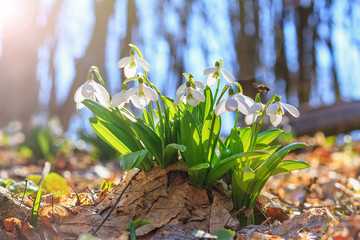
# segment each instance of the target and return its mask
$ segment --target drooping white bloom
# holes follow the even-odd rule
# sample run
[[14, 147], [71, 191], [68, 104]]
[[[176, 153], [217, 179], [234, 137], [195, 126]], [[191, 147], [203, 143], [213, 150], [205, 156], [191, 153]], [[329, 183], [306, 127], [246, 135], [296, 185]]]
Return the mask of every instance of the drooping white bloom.
[[220, 115], [226, 112], [230, 111], [234, 111], [238, 110], [245, 115], [251, 114], [250, 113], [250, 107], [248, 103], [247, 102], [246, 96], [237, 94], [235, 95], [229, 93], [229, 96], [218, 104], [215, 109], [215, 115]]
[[119, 59], [118, 65], [117, 63], [118, 68], [124, 68], [124, 71], [126, 78], [131, 78], [135, 76], [136, 74], [137, 62], [142, 66], [145, 71], [149, 71], [151, 70], [151, 66], [150, 65], [146, 60], [136, 57], [135, 56], [133, 52], [134, 51], [130, 51], [130, 55], [129, 57], [125, 57], [120, 60]]
[[233, 78], [232, 74], [218, 66], [219, 67], [209, 67], [204, 70], [204, 75], [208, 75], [207, 79], [206, 81], [208, 86], [211, 86], [215, 84], [217, 80], [220, 76], [220, 74], [224, 77], [226, 81], [230, 83], [234, 83], [235, 81], [234, 76]]
[[135, 107], [142, 109], [149, 104], [150, 101], [155, 101], [159, 98], [155, 90], [147, 86], [142, 82], [139, 81], [139, 85], [128, 90], [126, 96], [126, 98], [131, 100]]
[[89, 99], [94, 101], [96, 100], [101, 104], [104, 106], [109, 107], [110, 105], [110, 97], [107, 91], [101, 84], [97, 83], [93, 80], [87, 80], [86, 82], [77, 89], [74, 96], [74, 100], [76, 103], [76, 108], [79, 109], [83, 108], [84, 106], [81, 102], [86, 99]]
[[112, 97], [111, 104], [114, 107], [122, 108], [127, 103], [129, 103], [130, 98], [134, 93], [131, 91], [127, 91], [126, 89], [126, 85], [125, 85], [120, 92], [117, 93]]
[[270, 121], [271, 123], [274, 127], [278, 126], [281, 122], [282, 120], [282, 116], [284, 113], [284, 108], [293, 116], [297, 118], [298, 117], [300, 116], [300, 113], [297, 108], [289, 104], [283, 103], [282, 103], [279, 101], [276, 102], [271, 104], [267, 107], [266, 112], [270, 117]]
[[203, 93], [204, 86], [202, 82], [198, 81], [194, 81], [195, 88], [191, 87], [191, 83], [188, 81], [180, 86], [177, 90], [176, 93], [176, 97], [174, 100], [174, 105], [177, 106], [181, 101], [186, 100], [187, 103], [192, 106], [197, 106], [199, 102], [203, 102], [205, 101], [205, 97]]
[[245, 124], [250, 125], [255, 122], [258, 116], [261, 115], [261, 111], [263, 108], [263, 104], [261, 103], [257, 103], [253, 102], [255, 103], [250, 107], [250, 114], [246, 115], [245, 118]]

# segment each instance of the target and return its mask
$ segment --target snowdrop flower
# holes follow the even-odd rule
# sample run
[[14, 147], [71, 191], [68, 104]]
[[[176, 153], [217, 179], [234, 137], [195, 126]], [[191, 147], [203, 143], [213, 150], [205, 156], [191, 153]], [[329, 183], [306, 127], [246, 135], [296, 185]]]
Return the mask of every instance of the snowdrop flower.
[[133, 49], [130, 50], [130, 55], [129, 57], [125, 57], [120, 60], [119, 59], [118, 65], [117, 63], [118, 68], [124, 68], [124, 71], [126, 78], [131, 78], [135, 76], [136, 75], [137, 61], [142, 66], [145, 71], [150, 71], [151, 67], [149, 63], [145, 60], [137, 57], [135, 57], [135, 53]]
[[91, 79], [89, 79], [82, 85], [77, 89], [74, 96], [74, 100], [76, 103], [76, 108], [79, 109], [83, 108], [84, 106], [81, 102], [86, 99], [89, 99], [95, 101], [97, 98], [97, 101], [104, 106], [109, 107], [110, 105], [110, 98], [109, 94], [105, 88], [100, 84]]
[[253, 102], [255, 103], [251, 105], [250, 110], [250, 114], [246, 115], [245, 118], [245, 124], [250, 125], [254, 123], [256, 121], [257, 117], [261, 115], [261, 110], [262, 110], [264, 105], [261, 103], [259, 102], [257, 103]]
[[141, 75], [139, 78], [139, 85], [128, 90], [127, 95], [126, 95], [131, 101], [134, 105], [136, 107], [142, 109], [149, 104], [150, 101], [155, 101], [159, 98], [155, 90], [149, 87], [144, 84]]
[[298, 116], [299, 118], [300, 114], [297, 108], [289, 104], [283, 103], [279, 102], [281, 101], [276, 101], [276, 102], [271, 104], [267, 107], [266, 112], [270, 117], [270, 121], [271, 123], [274, 127], [278, 126], [281, 122], [282, 120], [282, 116], [284, 113], [284, 108], [293, 116], [297, 118]]
[[117, 93], [112, 97], [111, 104], [114, 107], [122, 108], [127, 102], [128, 104], [132, 93], [132, 91], [127, 91], [127, 87], [126, 84], [123, 84], [121, 88], [121, 91]]
[[244, 95], [240, 96], [236, 95], [234, 95], [234, 91], [231, 87], [229, 90], [229, 96], [218, 104], [215, 109], [215, 115], [220, 115], [226, 112], [230, 111], [234, 111], [238, 110], [245, 115], [251, 114], [250, 113], [250, 107], [246, 101]]
[[202, 82], [198, 81], [195, 81], [191, 80], [193, 81], [188, 81], [180, 86], [177, 90], [176, 93], [176, 97], [174, 100], [174, 105], [177, 106], [180, 102], [184, 100], [185, 94], [186, 96], [186, 101], [189, 105], [194, 106], [194, 107], [198, 105], [199, 101], [204, 102], [205, 101], [205, 97], [203, 93], [204, 86]]
[[235, 80], [231, 73], [223, 69], [222, 68], [221, 59], [220, 62], [218, 61], [215, 63], [215, 67], [209, 67], [204, 70], [204, 75], [208, 75], [207, 80], [207, 85], [210, 86], [214, 85], [219, 77], [220, 79], [220, 74], [224, 77], [226, 81], [230, 83], [234, 83], [235, 81]]

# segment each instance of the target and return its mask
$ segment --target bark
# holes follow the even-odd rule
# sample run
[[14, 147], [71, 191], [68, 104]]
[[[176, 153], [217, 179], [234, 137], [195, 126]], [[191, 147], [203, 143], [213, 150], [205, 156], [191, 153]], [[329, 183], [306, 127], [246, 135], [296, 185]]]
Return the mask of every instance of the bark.
[[360, 111], [356, 111], [356, 109], [360, 109], [360, 102], [358, 101], [356, 102], [339, 102], [334, 105], [330, 106], [326, 106], [314, 109], [307, 107], [303, 107], [299, 109], [301, 113], [300, 118], [294, 118], [290, 117], [290, 124], [294, 129], [297, 136], [306, 135], [312, 135], [321, 130], [325, 135], [334, 135], [342, 133], [348, 133], [352, 131], [360, 128]]
[[0, 87], [1, 91], [0, 98], [0, 110], [1, 114], [0, 123], [0, 127], [13, 120], [27, 121], [34, 113], [39, 111], [38, 100], [39, 83], [37, 80], [36, 71], [38, 48], [43, 41], [44, 37], [43, 27], [37, 26], [36, 19], [39, 1], [25, 1], [22, 6], [28, 11], [26, 13], [27, 23], [17, 27], [16, 33], [12, 28], [12, 23], [8, 20], [4, 20], [1, 44], [2, 44], [2, 54], [0, 57]]
[[93, 34], [88, 48], [83, 58], [76, 61], [76, 75], [72, 84], [69, 94], [64, 103], [60, 106], [56, 112], [64, 129], [68, 129], [69, 122], [74, 111], [75, 105], [73, 97], [77, 88], [86, 81], [87, 72], [90, 67], [94, 65], [98, 67], [103, 77], [105, 73], [105, 47], [107, 32], [107, 25], [109, 18], [113, 11], [114, 0], [107, 0], [105, 1], [94, 1], [95, 7], [95, 24]]

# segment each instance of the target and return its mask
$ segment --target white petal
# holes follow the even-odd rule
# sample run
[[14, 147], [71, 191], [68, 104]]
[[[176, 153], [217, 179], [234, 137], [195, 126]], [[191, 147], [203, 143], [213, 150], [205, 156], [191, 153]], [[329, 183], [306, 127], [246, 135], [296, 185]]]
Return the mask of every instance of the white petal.
[[268, 114], [276, 114], [278, 110], [279, 107], [277, 103], [273, 103], [271, 104], [267, 107], [266, 112]]
[[126, 98], [129, 99], [131, 98], [129, 97], [136, 95], [136, 93], [138, 90], [138, 86], [134, 87], [133, 87], [126, 91]]
[[147, 99], [148, 98], [153, 101], [154, 101], [158, 100], [158, 96], [155, 90], [145, 85], [143, 87], [144, 94], [146, 95]]
[[85, 105], [80, 102], [76, 103], [76, 109], [82, 109]]
[[110, 105], [110, 98], [109, 94], [105, 88], [102, 85], [95, 82], [94, 83], [93, 85], [95, 89], [95, 95], [98, 101], [103, 105], [107, 107], [111, 106]]
[[126, 104], [124, 103], [128, 103], [129, 99], [126, 98], [126, 93], [124, 91], [120, 91], [122, 92], [117, 93], [112, 97], [111, 104], [113, 107], [117, 107], [121, 108]]
[[245, 118], [245, 123], [246, 125], [250, 125], [256, 121], [257, 115], [255, 114], [248, 114], [250, 115], [246, 115]]
[[210, 87], [214, 85], [216, 83], [217, 79], [212, 76], [214, 75], [211, 74], [209, 75], [208, 76], [206, 82], [206, 84]]
[[260, 103], [257, 103], [253, 104], [250, 108], [252, 113], [256, 113], [260, 111], [261, 111], [262, 107]]
[[150, 65], [146, 60], [136, 57], [136, 58], [139, 63], [143, 68], [145, 71], [149, 71], [151, 70], [151, 66]]
[[126, 66], [130, 63], [131, 58], [129, 57], [125, 57], [120, 60], [119, 61], [117, 65], [118, 68], [122, 68]]
[[238, 109], [238, 105], [239, 103], [234, 96], [229, 96], [226, 101], [225, 108], [228, 111], [236, 111]]
[[247, 115], [251, 113], [251, 109], [250, 108], [245, 102], [246, 101], [238, 101], [238, 109], [242, 114]]
[[85, 98], [82, 94], [82, 90], [83, 86], [82, 84], [76, 91], [74, 96], [74, 100], [77, 104], [78, 103], [82, 102]]
[[149, 104], [150, 100], [150, 99], [142, 97], [134, 96], [133, 95], [130, 99], [133, 104], [136, 108], [142, 109]]
[[215, 67], [209, 67], [204, 70], [204, 75], [207, 75], [212, 74], [217, 71], [217, 68]]
[[270, 121], [273, 126], [276, 127], [281, 123], [282, 119], [282, 114], [270, 114]]
[[181, 85], [180, 85], [176, 92], [176, 95], [179, 95], [180, 93], [185, 91], [186, 87], [186, 83], [185, 83]]
[[300, 113], [297, 108], [289, 104], [283, 103], [281, 103], [284, 108], [292, 115], [297, 118], [298, 117], [300, 116]]
[[234, 83], [235, 81], [234, 76], [233, 78], [232, 74], [225, 70], [222, 69], [220, 70], [226, 81], [230, 83]]
[[195, 79], [194, 83], [196, 88], [199, 89], [204, 89], [205, 87], [203, 83], [199, 81], [196, 81]]
[[182, 92], [176, 96], [176, 98], [174, 100], [174, 105], [177, 106], [178, 106], [178, 105], [182, 99], [183, 99], [185, 95], [185, 91], [183, 92]]
[[216, 106], [215, 111], [215, 115], [220, 115], [228, 111], [226, 109], [225, 107], [226, 101], [228, 99], [225, 99], [223, 100]]
[[201, 91], [194, 89], [192, 89], [192, 93], [193, 97], [201, 102], [204, 102], [205, 101], [205, 97], [203, 93]]
[[131, 78], [135, 76], [136, 74], [136, 68], [134, 67], [130, 67], [128, 64], [126, 67], [125, 65], [124, 71], [126, 78]]
[[187, 102], [188, 104], [194, 107], [198, 105], [199, 102], [200, 101], [195, 98], [190, 98], [192, 99], [188, 99]]
[[95, 90], [94, 83], [96, 83], [92, 80], [89, 80], [85, 82], [82, 86], [81, 93], [84, 98], [90, 98], [94, 96]]

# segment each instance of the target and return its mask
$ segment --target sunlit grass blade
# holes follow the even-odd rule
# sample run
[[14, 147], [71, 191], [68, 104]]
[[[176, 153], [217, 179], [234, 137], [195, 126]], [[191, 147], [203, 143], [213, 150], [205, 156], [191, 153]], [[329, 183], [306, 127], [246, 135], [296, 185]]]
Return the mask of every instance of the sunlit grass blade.
[[37, 220], [39, 208], [40, 208], [41, 196], [42, 185], [40, 185], [35, 197], [33, 204], [33, 206], [31, 216], [31, 220], [30, 222], [32, 226], [36, 227], [37, 225]]
[[241, 129], [239, 134], [240, 136], [241, 141], [243, 145], [243, 151], [248, 151], [250, 146], [251, 140], [251, 132], [252, 134], [251, 128], [247, 127], [245, 127]]

